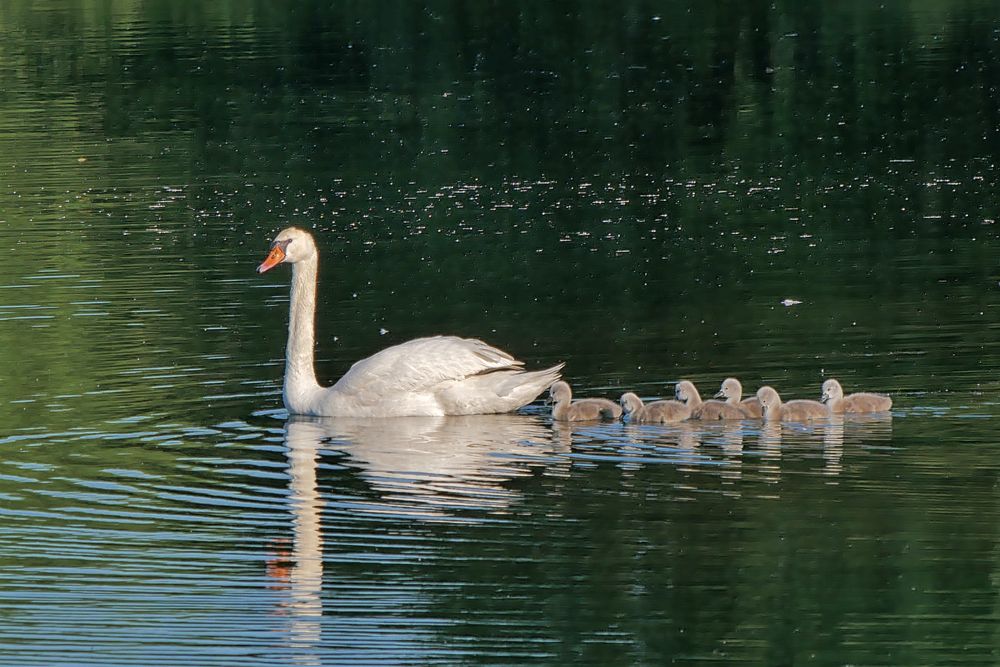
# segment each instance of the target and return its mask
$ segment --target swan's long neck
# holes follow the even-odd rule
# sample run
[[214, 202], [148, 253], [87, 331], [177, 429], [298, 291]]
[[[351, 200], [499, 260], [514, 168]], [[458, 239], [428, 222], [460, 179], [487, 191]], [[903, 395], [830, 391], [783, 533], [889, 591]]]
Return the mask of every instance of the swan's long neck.
[[285, 406], [290, 412], [302, 412], [303, 404], [320, 388], [315, 376], [314, 365], [316, 288], [318, 261], [315, 257], [295, 263], [292, 268], [292, 277], [289, 324], [283, 394]]

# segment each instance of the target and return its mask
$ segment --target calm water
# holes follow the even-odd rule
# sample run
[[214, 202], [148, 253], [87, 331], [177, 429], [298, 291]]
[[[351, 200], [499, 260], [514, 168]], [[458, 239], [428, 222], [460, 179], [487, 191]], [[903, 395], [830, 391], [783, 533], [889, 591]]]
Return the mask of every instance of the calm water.
[[[1000, 145], [1000, 7], [988, 2], [614, 3], [599, 8], [531, 3], [272, 4], [12, 0], [0, 8], [0, 395], [0, 663], [5, 665], [664, 664], [995, 665], [1000, 659], [1000, 526], [997, 521], [1000, 330], [1000, 240], [996, 199]], [[823, 377], [894, 395], [892, 417], [773, 428], [756, 423], [670, 426], [554, 425], [540, 403], [511, 416], [315, 421], [287, 417], [280, 400], [288, 272], [253, 273], [275, 231], [291, 223], [314, 230], [322, 250], [317, 371], [330, 382], [357, 359], [414, 336], [445, 332], [482, 337], [539, 368], [562, 360], [578, 395], [667, 395], [682, 377], [712, 394], [727, 374], [798, 397], [817, 397]]]

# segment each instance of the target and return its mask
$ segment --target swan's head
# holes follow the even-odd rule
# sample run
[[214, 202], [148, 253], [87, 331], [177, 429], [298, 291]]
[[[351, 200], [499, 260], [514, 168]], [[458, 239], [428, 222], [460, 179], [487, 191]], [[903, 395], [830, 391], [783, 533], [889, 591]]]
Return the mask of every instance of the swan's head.
[[548, 402], [556, 404], [571, 400], [571, 387], [564, 381], [557, 381], [550, 386]]
[[824, 403], [834, 400], [839, 399], [843, 397], [843, 389], [839, 382], [835, 379], [827, 379], [822, 386], [822, 390], [821, 401]]
[[715, 396], [715, 398], [723, 398], [728, 399], [731, 397], [736, 397], [738, 401], [742, 394], [742, 387], [740, 382], [735, 378], [726, 378], [723, 382], [719, 391]]
[[675, 399], [686, 404], [697, 396], [697, 397], [701, 397], [692, 382], [685, 380], [677, 383], [675, 390]]
[[294, 263], [315, 257], [317, 252], [312, 236], [307, 232], [295, 227], [290, 227], [281, 231], [275, 238], [271, 245], [269, 253], [265, 259], [257, 268], [257, 273], [263, 273], [282, 263]]
[[761, 405], [762, 414], [766, 417], [771, 412], [776, 410], [781, 404], [780, 396], [776, 390], [768, 386], [764, 386], [757, 391], [756, 395]]
[[634, 393], [629, 392], [622, 395], [620, 399], [620, 403], [625, 417], [639, 410], [643, 405], [642, 400]]

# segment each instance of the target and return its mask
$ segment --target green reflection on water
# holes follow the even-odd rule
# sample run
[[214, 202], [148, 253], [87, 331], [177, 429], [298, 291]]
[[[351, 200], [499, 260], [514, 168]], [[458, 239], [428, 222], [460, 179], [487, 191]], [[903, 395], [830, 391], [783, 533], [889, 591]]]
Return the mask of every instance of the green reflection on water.
[[[347, 573], [376, 580], [385, 572], [455, 589], [433, 601], [457, 644], [490, 651], [493, 620], [520, 614], [534, 629], [513, 624], [510, 641], [537, 635], [548, 658], [609, 663], [714, 656], [776, 665], [802, 661], [919, 663], [949, 655], [941, 646], [969, 646], [969, 663], [992, 662], [996, 531], [982, 518], [992, 509], [997, 307], [995, 180], [998, 143], [996, 6], [989, 2], [621, 4], [318, 3], [14, 2], [0, 10], [0, 226], [9, 238], [0, 272], [0, 418], [6, 434], [36, 433], [48, 446], [4, 442], [6, 464], [52, 466], [43, 483], [65, 493], [66, 479], [106, 479], [100, 457], [139, 461], [160, 476], [187, 456], [206, 463], [171, 482], [224, 490], [230, 482], [218, 440], [186, 431], [278, 407], [288, 277], [251, 275], [273, 232], [290, 223], [314, 228], [323, 252], [319, 331], [319, 375], [331, 380], [362, 356], [414, 336], [443, 332], [484, 337], [538, 367], [561, 360], [581, 393], [667, 394], [676, 378], [691, 377], [706, 393], [728, 374], [814, 398], [825, 375], [839, 376], [847, 387], [890, 391], [899, 409], [888, 454], [876, 457], [845, 447], [842, 484], [819, 483], [808, 447], [785, 453], [780, 481], [757, 479], [734, 501], [719, 478], [658, 464], [625, 474], [620, 460], [526, 481], [514, 519], [498, 528], [424, 530], [423, 538], [467, 540], [433, 567], [357, 566]], [[118, 419], [149, 416], [151, 439], [133, 434], [122, 449], [56, 435], [72, 429], [130, 433]], [[60, 509], [60, 496], [26, 496], [17, 476], [0, 484], [15, 510]], [[329, 492], [371, 493], [358, 478], [341, 470], [320, 483]], [[198, 506], [163, 496], [156, 501], [197, 514]]]

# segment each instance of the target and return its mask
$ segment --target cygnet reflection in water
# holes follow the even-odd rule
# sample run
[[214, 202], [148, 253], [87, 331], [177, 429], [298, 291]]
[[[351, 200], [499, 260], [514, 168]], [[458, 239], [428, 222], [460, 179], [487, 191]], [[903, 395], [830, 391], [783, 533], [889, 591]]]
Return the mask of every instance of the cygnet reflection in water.
[[892, 417], [888, 413], [867, 415], [832, 415], [827, 419], [808, 422], [783, 422], [775, 420], [765, 421], [762, 425], [757, 445], [766, 463], [761, 469], [770, 469], [776, 476], [779, 472], [777, 461], [788, 455], [793, 459], [813, 459], [819, 445], [824, 463], [823, 474], [836, 477], [842, 474], [844, 467], [842, 460], [846, 457], [870, 456], [871, 451], [878, 451], [879, 443], [892, 442]]
[[424, 417], [403, 417], [384, 419], [293, 417], [285, 426], [289, 439], [310, 439], [323, 442], [323, 449], [343, 452], [338, 462], [355, 469], [377, 495], [377, 499], [354, 499], [353, 504], [361, 503], [366, 511], [431, 517], [445, 517], [458, 510], [492, 510], [504, 508], [520, 496], [504, 484], [511, 479], [530, 474], [533, 468], [555, 462], [551, 455], [558, 445], [553, 443], [550, 432], [539, 417], [513, 414], [484, 415]]

